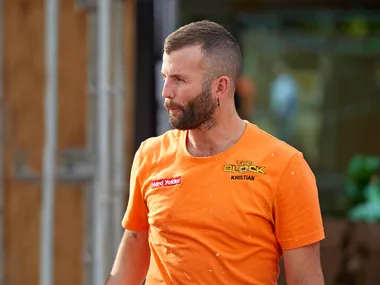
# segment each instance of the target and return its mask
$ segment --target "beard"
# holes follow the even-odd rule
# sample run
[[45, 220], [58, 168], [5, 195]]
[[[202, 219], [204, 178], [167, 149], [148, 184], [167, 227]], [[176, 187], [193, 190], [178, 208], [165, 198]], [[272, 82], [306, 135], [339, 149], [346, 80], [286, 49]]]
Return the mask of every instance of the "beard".
[[[168, 110], [169, 114], [169, 122], [174, 129], [185, 130], [204, 129], [208, 130], [214, 127], [217, 123], [214, 116], [217, 105], [212, 97], [210, 84], [205, 83], [203, 86], [202, 91], [194, 98], [189, 101], [186, 105], [182, 105], [169, 101], [165, 102], [165, 106]], [[168, 108], [176, 108], [176, 113], [170, 112]]]

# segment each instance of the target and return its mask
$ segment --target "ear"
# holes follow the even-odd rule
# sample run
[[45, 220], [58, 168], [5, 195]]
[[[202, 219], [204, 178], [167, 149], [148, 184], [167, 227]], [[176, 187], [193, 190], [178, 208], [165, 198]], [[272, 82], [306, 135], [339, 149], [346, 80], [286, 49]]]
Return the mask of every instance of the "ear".
[[223, 98], [227, 95], [231, 85], [231, 81], [229, 77], [225, 76], [222, 76], [215, 80], [215, 93], [217, 98]]

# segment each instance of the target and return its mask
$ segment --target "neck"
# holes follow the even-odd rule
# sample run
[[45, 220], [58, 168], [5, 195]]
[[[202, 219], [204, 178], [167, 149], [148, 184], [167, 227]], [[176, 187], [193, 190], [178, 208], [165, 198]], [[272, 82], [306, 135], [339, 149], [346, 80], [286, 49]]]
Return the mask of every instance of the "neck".
[[235, 110], [223, 116], [219, 116], [217, 125], [210, 129], [207, 128], [203, 129], [189, 130], [188, 135], [186, 142], [187, 148], [191, 155], [200, 157], [205, 156], [210, 156], [215, 155], [224, 151], [233, 146], [240, 138], [244, 132], [246, 127], [246, 123], [239, 117]]

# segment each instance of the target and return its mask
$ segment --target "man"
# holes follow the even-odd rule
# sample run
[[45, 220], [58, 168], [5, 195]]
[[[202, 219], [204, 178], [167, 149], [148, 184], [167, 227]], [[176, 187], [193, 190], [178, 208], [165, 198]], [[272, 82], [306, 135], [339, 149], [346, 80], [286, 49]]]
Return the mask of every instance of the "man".
[[162, 73], [164, 82], [163, 95], [169, 115], [169, 121], [174, 129], [161, 136], [149, 139], [142, 143], [135, 156], [131, 174], [129, 203], [122, 223], [125, 232], [107, 285], [140, 285], [146, 277], [146, 285], [165, 284], [229, 284], [256, 284], [265, 285], [276, 284], [279, 273], [278, 264], [280, 257], [284, 257], [287, 285], [323, 285], [319, 253], [319, 242], [324, 236], [316, 186], [314, 177], [300, 152], [262, 131], [257, 127], [239, 118], [234, 105], [235, 83], [242, 65], [241, 52], [235, 39], [220, 25], [205, 20], [184, 26], [167, 37], [163, 58]]
[[250, 121], [252, 120], [252, 116], [254, 112], [254, 104], [257, 99], [258, 93], [257, 87], [254, 81], [250, 77], [241, 75], [238, 79], [236, 83], [235, 101], [235, 105], [240, 118]]
[[296, 81], [290, 73], [285, 63], [280, 61], [275, 64], [274, 69], [275, 79], [271, 85], [270, 92], [270, 107], [274, 115], [277, 134], [278, 138], [292, 145], [294, 144], [294, 132], [295, 118], [298, 112], [298, 108], [299, 87]]

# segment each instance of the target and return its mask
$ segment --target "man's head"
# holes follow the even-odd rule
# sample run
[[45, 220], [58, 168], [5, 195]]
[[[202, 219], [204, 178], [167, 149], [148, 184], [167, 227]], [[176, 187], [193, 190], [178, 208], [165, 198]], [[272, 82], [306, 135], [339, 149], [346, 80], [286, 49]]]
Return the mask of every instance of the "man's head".
[[173, 127], [179, 129], [188, 129], [211, 128], [217, 124], [216, 111], [229, 101], [233, 103], [233, 97], [236, 81], [240, 73], [242, 62], [240, 49], [234, 37], [220, 25], [209, 21], [201, 21], [192, 23], [182, 27], [171, 34], [165, 39], [162, 72], [165, 82], [163, 92], [165, 99], [165, 105], [169, 112], [169, 120]]

